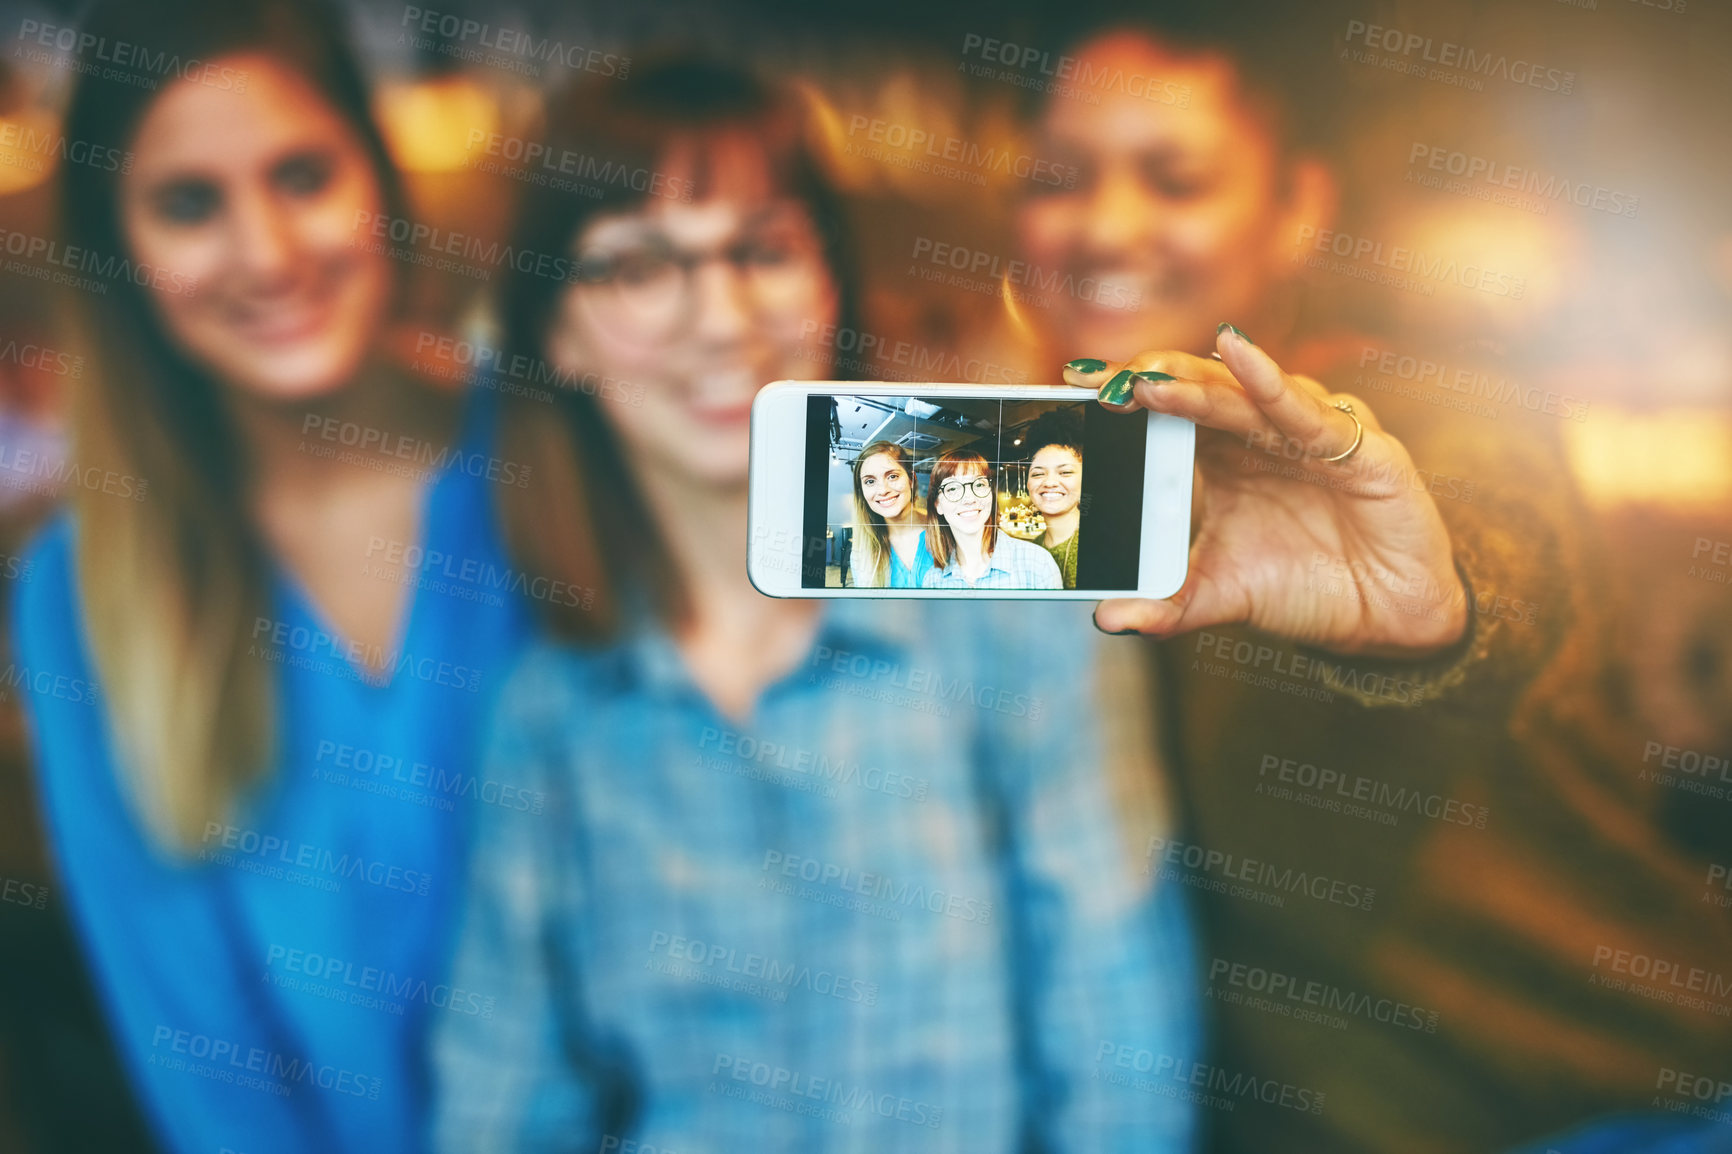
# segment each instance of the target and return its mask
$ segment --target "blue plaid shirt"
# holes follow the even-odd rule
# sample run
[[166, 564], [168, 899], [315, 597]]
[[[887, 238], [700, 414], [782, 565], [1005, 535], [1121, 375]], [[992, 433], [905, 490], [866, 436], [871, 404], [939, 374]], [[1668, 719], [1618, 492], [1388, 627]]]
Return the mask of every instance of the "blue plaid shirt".
[[972, 585], [954, 562], [945, 568], [930, 568], [923, 574], [922, 587], [936, 589], [1056, 589], [1064, 587], [1062, 572], [1050, 553], [1041, 546], [1010, 536], [1001, 527], [996, 536], [995, 547], [988, 561], [988, 570]]
[[1191, 1149], [1197, 1118], [1185, 1095], [1112, 1077], [1125, 1048], [1181, 1062], [1201, 1056], [1192, 937], [1179, 892], [1150, 879], [1117, 822], [1090, 691], [1096, 635], [1085, 607], [1068, 604], [831, 602], [807, 662], [765, 692], [748, 723], [727, 721], [694, 686], [669, 638], [652, 629], [599, 654], [549, 647], [533, 652], [501, 697], [486, 774], [547, 798], [543, 812], [484, 814], [452, 987], [491, 1000], [492, 1015], [443, 1014], [434, 1040], [441, 1149], [702, 1152], [1073, 1151], [1157, 1153]]

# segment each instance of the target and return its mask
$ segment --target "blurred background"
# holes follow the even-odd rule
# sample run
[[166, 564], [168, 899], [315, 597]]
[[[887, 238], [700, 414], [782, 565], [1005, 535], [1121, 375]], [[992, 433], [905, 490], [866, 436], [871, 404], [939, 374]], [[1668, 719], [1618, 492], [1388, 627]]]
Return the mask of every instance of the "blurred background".
[[[1640, 740], [1725, 758], [1732, 740], [1732, 194], [1732, 157], [1724, 133], [1732, 107], [1732, 13], [1718, 0], [1511, 0], [1287, 4], [1268, 2], [1217, 5], [1243, 37], [1246, 58], [1282, 72], [1307, 140], [1337, 166], [1342, 198], [1331, 249], [1295, 246], [1294, 331], [1320, 363], [1351, 363], [1359, 376], [1334, 384], [1415, 425], [1445, 424], [1492, 443], [1556, 437], [1581, 498], [1582, 569], [1568, 576], [1574, 591], [1604, 608], [1615, 647], [1616, 706]], [[1035, 97], [1003, 67], [976, 69], [986, 40], [1036, 48], [1063, 43], [1065, 25], [1033, 2], [726, 3], [668, 0], [631, 3], [349, 0], [381, 121], [417, 220], [491, 241], [504, 239], [526, 172], [505, 141], [535, 140], [547, 94], [573, 79], [570, 65], [438, 32], [466, 19], [628, 60], [695, 45], [797, 83], [810, 95], [828, 138], [827, 158], [862, 239], [863, 331], [880, 337], [867, 352], [845, 334], [835, 345], [859, 378], [965, 379], [920, 365], [965, 366], [980, 381], [1055, 381], [1013, 295], [990, 277], [966, 286], [910, 274], [921, 240], [1011, 255], [1018, 176], [979, 162], [922, 172], [891, 130], [906, 125], [987, 150], [1023, 151]], [[29, 582], [22, 544], [61, 497], [52, 474], [84, 356], [60, 321], [73, 288], [46, 280], [32, 245], [55, 237], [55, 174], [71, 162], [56, 128], [74, 75], [53, 52], [29, 50], [31, 24], [76, 25], [78, 5], [0, 2], [0, 579]], [[0, 1150], [144, 1148], [60, 907], [0, 902]], [[395, 348], [405, 361], [460, 388], [468, 367], [430, 338], [485, 332], [486, 278], [416, 267]], [[1567, 92], [1487, 76], [1435, 83], [1366, 60], [1369, 26], [1473, 46], [1570, 73]], [[55, 891], [53, 866], [39, 830], [15, 691], [0, 706], [0, 879]], [[1732, 861], [1732, 801], [1670, 789], [1655, 798], [1655, 821], [1708, 861]], [[1375, 246], [1446, 254], [1508, 275], [1519, 290], [1499, 295], [1453, 283], [1379, 280]], [[1215, 1139], [1220, 1148], [1262, 1148], [1229, 1124]], [[1639, 745], [1621, 765], [1633, 783], [1642, 766]], [[902, 341], [928, 359], [885, 356]], [[1484, 177], [1518, 170], [1513, 187]]]

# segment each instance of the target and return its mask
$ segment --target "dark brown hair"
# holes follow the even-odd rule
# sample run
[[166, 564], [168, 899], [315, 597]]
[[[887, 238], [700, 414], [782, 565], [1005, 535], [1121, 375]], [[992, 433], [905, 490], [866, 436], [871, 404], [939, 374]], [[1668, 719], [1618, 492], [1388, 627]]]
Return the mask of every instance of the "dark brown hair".
[[1053, 409], [1035, 419], [1027, 428], [1025, 453], [1029, 462], [1042, 449], [1054, 446], [1070, 450], [1080, 462], [1083, 458], [1084, 424], [1082, 417], [1074, 408]]
[[[856, 327], [855, 264], [842, 207], [813, 150], [805, 107], [797, 96], [733, 67], [688, 54], [635, 67], [627, 78], [589, 76], [553, 102], [544, 139], [550, 154], [569, 159], [580, 185], [531, 185], [519, 207], [512, 249], [575, 260], [574, 245], [592, 218], [637, 210], [657, 196], [701, 198], [714, 178], [708, 146], [723, 135], [742, 134], [759, 145], [773, 181], [806, 208], [822, 240], [825, 263], [837, 288], [841, 326]], [[584, 388], [560, 388], [554, 395], [551, 421], [545, 403], [509, 397], [502, 410], [502, 443], [537, 460], [541, 484], [533, 490], [505, 489], [501, 516], [512, 555], [525, 570], [597, 591], [589, 608], [548, 605], [548, 626], [567, 638], [597, 640], [618, 628], [621, 589], [643, 590], [653, 610], [669, 623], [683, 622], [689, 609], [685, 590], [601, 407], [605, 402]], [[535, 274], [533, 261], [528, 272], [513, 264], [504, 279], [499, 302], [505, 356], [544, 362], [550, 329], [570, 282]], [[691, 146], [698, 164], [689, 188], [670, 183], [658, 170], [671, 153]]]
[[[1071, 55], [1113, 34], [1127, 34], [1181, 58], [1223, 60], [1232, 66], [1236, 93], [1244, 108], [1262, 123], [1285, 167], [1298, 155], [1322, 152], [1344, 122], [1343, 87], [1336, 70], [1313, 67], [1317, 52], [1327, 52], [1328, 41], [1319, 39], [1319, 30], [1331, 26], [1326, 18], [1320, 24], [1314, 8], [1301, 5], [1264, 4], [1253, 19], [1239, 4], [1200, 4], [1187, 0], [1106, 0], [1088, 5], [1052, 5], [1040, 12], [1039, 25], [1028, 34], [1055, 58]], [[1038, 85], [1022, 90], [1025, 114], [1036, 115], [1052, 100]], [[1294, 44], [1309, 44], [1311, 51], [1295, 51]]]

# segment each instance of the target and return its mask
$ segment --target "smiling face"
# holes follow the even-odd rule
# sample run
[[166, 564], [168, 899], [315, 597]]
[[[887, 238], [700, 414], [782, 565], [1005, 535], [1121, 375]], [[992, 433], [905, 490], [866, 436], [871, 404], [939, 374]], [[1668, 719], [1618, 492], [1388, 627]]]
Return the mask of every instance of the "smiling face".
[[1074, 450], [1067, 446], [1049, 444], [1036, 452], [1030, 463], [1028, 474], [1028, 487], [1033, 503], [1042, 514], [1049, 517], [1060, 516], [1076, 508], [1081, 496], [1082, 461]]
[[1041, 123], [1040, 154], [1078, 169], [1074, 188], [1033, 186], [1018, 213], [1017, 229], [1023, 252], [1035, 266], [1097, 280], [1100, 287], [1087, 301], [1070, 294], [1055, 295], [1046, 319], [1066, 347], [1085, 355], [1121, 359], [1148, 348], [1202, 349], [1211, 347], [1217, 322], [1256, 314], [1276, 277], [1283, 275], [1297, 222], [1282, 190], [1281, 160], [1267, 125], [1245, 108], [1232, 63], [1212, 55], [1177, 55], [1141, 34], [1115, 33], [1087, 43], [1077, 52], [1085, 67], [1102, 72], [1162, 78], [1175, 103], [1167, 104], [1131, 95], [1122, 86], [1102, 93], [1099, 105], [1061, 97], [1051, 100]]
[[935, 508], [957, 537], [973, 537], [982, 533], [991, 518], [995, 503], [990, 477], [980, 465], [971, 462], [960, 465], [955, 473], [936, 488]]
[[[357, 247], [356, 214], [381, 212], [384, 197], [378, 174], [357, 131], [304, 77], [267, 56], [246, 54], [217, 62], [249, 74], [245, 92], [219, 90], [188, 81], [174, 82], [148, 109], [131, 144], [134, 168], [122, 177], [120, 215], [130, 258], [158, 273], [149, 294], [155, 312], [182, 355], [229, 386], [279, 402], [307, 400], [339, 389], [353, 377], [371, 346], [388, 310], [393, 278], [387, 256]], [[194, 291], [172, 292], [168, 287], [191, 283]]]
[[860, 496], [867, 506], [887, 522], [893, 522], [904, 516], [912, 504], [911, 479], [900, 461], [889, 453], [879, 453], [867, 458], [861, 465], [859, 477]]
[[[633, 457], [702, 484], [739, 487], [747, 478], [751, 405], [757, 390], [773, 380], [821, 375], [827, 366], [814, 356], [805, 335], [834, 323], [839, 308], [837, 288], [824, 260], [822, 241], [809, 210], [774, 187], [763, 153], [749, 138], [709, 141], [710, 195], [688, 203], [657, 197], [638, 211], [598, 216], [574, 240], [581, 268], [596, 270], [597, 278], [567, 288], [548, 337], [548, 356], [562, 372], [597, 373], [640, 387], [641, 404], [603, 404], [606, 417]], [[691, 178], [692, 157], [664, 157], [660, 168], [673, 182]]]

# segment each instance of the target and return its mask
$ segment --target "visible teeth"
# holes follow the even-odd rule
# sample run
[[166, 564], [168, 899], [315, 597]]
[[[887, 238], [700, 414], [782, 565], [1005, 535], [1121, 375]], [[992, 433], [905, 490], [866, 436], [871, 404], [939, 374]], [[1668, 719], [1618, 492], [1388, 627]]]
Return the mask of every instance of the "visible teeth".
[[1097, 289], [1091, 300], [1086, 302], [1104, 310], [1122, 312], [1138, 309], [1160, 293], [1160, 283], [1157, 277], [1142, 269], [1113, 268], [1101, 270], [1088, 270], [1084, 275], [1093, 277], [1097, 283]]

